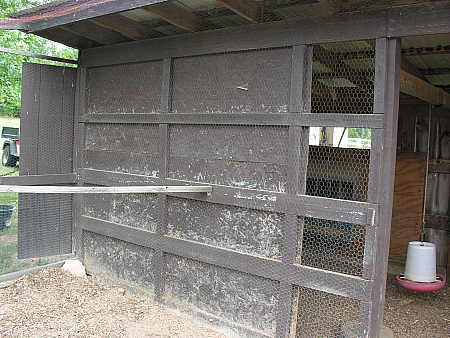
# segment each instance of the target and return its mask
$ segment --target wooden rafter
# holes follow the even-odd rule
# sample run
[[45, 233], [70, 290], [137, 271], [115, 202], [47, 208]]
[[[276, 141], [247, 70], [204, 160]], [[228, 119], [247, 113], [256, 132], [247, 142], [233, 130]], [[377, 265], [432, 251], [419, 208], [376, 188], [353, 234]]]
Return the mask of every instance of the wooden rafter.
[[63, 30], [80, 36], [96, 42], [100, 44], [106, 45], [118, 43], [123, 42], [129, 40], [121, 34], [120, 34], [110, 29], [100, 26], [95, 23], [91, 21], [85, 21], [81, 23], [74, 23], [65, 25], [60, 27]]
[[80, 48], [82, 49], [95, 47], [101, 45], [96, 42], [74, 33], [64, 30], [60, 28], [51, 28], [53, 29], [43, 30], [36, 33], [37, 35], [50, 40], [65, 44], [70, 47], [76, 48]]
[[450, 74], [450, 68], [429, 68], [427, 69], [420, 69], [420, 72], [424, 75], [441, 75], [446, 74], [446, 75]]
[[98, 25], [103, 27], [114, 31], [124, 36], [134, 40], [139, 40], [144, 39], [152, 35], [148, 28], [141, 24], [126, 17], [119, 14], [112, 15], [104, 16], [91, 19], [91, 21]]
[[163, 3], [156, 5], [145, 7], [145, 10], [178, 27], [185, 30], [190, 31], [196, 31], [200, 29], [202, 24], [202, 20], [194, 15], [193, 13], [182, 7], [178, 6], [171, 2], [167, 3]]
[[450, 94], [445, 92], [443, 89], [437, 87], [414, 75], [402, 70], [400, 73], [400, 91], [405, 94], [415, 97], [421, 100], [434, 105], [442, 105], [450, 108]]
[[342, 11], [347, 8], [347, 1], [345, 0], [320, 0], [320, 3], [322, 6], [328, 13], [330, 15], [336, 14]]
[[258, 7], [254, 0], [215, 0], [220, 3], [235, 13], [251, 22], [256, 23], [258, 20]]

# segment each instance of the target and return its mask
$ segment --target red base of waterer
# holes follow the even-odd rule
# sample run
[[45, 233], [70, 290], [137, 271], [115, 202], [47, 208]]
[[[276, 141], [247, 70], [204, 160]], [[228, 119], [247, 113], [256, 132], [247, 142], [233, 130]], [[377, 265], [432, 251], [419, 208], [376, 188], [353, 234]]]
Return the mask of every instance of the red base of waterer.
[[409, 290], [420, 292], [431, 292], [441, 290], [445, 285], [445, 281], [443, 277], [439, 276], [436, 277], [436, 281], [432, 282], [416, 282], [409, 280], [404, 277], [404, 275], [397, 275], [396, 278], [397, 283], [402, 287]]

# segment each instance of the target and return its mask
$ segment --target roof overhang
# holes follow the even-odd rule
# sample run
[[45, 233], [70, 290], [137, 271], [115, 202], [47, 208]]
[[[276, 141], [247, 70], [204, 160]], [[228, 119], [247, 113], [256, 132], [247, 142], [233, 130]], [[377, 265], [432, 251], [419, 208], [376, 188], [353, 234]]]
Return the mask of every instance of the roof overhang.
[[0, 19], [0, 29], [7, 30], [19, 30], [31, 33], [56, 27], [71, 23], [90, 19], [106, 15], [118, 13], [138, 8], [160, 3], [174, 1], [172, 0], [132, 0], [130, 1], [124, 0], [64, 0], [62, 1], [56, 1], [49, 4], [36, 7], [12, 14], [7, 19]]

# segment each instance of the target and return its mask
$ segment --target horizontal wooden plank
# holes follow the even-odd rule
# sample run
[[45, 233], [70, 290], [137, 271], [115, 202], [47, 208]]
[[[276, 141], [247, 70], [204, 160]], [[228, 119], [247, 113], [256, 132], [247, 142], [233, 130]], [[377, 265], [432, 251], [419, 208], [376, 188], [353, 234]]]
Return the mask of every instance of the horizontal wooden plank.
[[8, 192], [22, 193], [45, 194], [123, 194], [134, 193], [132, 194], [151, 193], [208, 193], [212, 192], [212, 186], [136, 186], [98, 187], [67, 186], [36, 186], [0, 185], [0, 192], [10, 193]]
[[448, 160], [430, 160], [429, 165], [428, 171], [432, 173], [437, 173], [450, 174], [450, 161]]
[[83, 216], [79, 225], [85, 230], [111, 237], [142, 246], [162, 251], [167, 253], [185, 257], [206, 263], [215, 265], [253, 275], [313, 289], [365, 301], [369, 300], [372, 282], [361, 278], [309, 267], [286, 264], [279, 261], [255, 256], [190, 241], [177, 239], [126, 226], [89, 217]]
[[170, 124], [191, 124], [214, 125], [268, 125], [287, 126], [336, 127], [363, 128], [383, 128], [383, 114], [320, 114], [298, 113], [271, 113], [267, 114], [255, 113], [251, 113], [191, 114], [178, 113], [176, 114], [133, 114], [90, 114], [82, 116], [79, 122], [86, 123], [122, 123], [145, 124], [165, 123]]
[[74, 172], [70, 174], [60, 174], [38, 175], [19, 176], [11, 177], [0, 177], [0, 185], [22, 185], [37, 186], [42, 185], [65, 184], [73, 184], [77, 182], [77, 176]]
[[[261, 190], [245, 189], [216, 185], [209, 185], [213, 187], [212, 192], [208, 194], [200, 193], [168, 193], [169, 196], [179, 197], [208, 202], [258, 210], [286, 213], [288, 208], [296, 211], [298, 216], [305, 216], [314, 218], [331, 220], [371, 226], [378, 210], [378, 206], [370, 203], [324, 198], [304, 195], [293, 196], [283, 193], [279, 193]], [[202, 186], [203, 184], [172, 179], [162, 179], [146, 176], [96, 170], [88, 169], [84, 168], [79, 171], [79, 181], [87, 184], [104, 185], [135, 184], [133, 185], [146, 184], [143, 182], [152, 182], [156, 185], [172, 185], [179, 186], [183, 185], [196, 186]]]

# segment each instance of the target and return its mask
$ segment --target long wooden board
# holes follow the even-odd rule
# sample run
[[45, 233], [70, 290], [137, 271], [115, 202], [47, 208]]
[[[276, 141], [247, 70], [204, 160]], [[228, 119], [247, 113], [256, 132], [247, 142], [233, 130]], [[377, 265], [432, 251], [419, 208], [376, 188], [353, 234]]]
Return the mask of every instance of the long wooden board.
[[426, 155], [423, 153], [399, 153], [397, 156], [394, 192], [394, 199], [389, 258], [390, 261], [401, 263], [405, 261], [406, 257], [408, 242], [420, 239], [422, 224], [426, 166]]
[[109, 187], [93, 187], [71, 186], [28, 186], [0, 185], [0, 192], [6, 192], [44, 194], [98, 194], [102, 194], [141, 193], [208, 193], [212, 192], [212, 186], [131, 186]]

